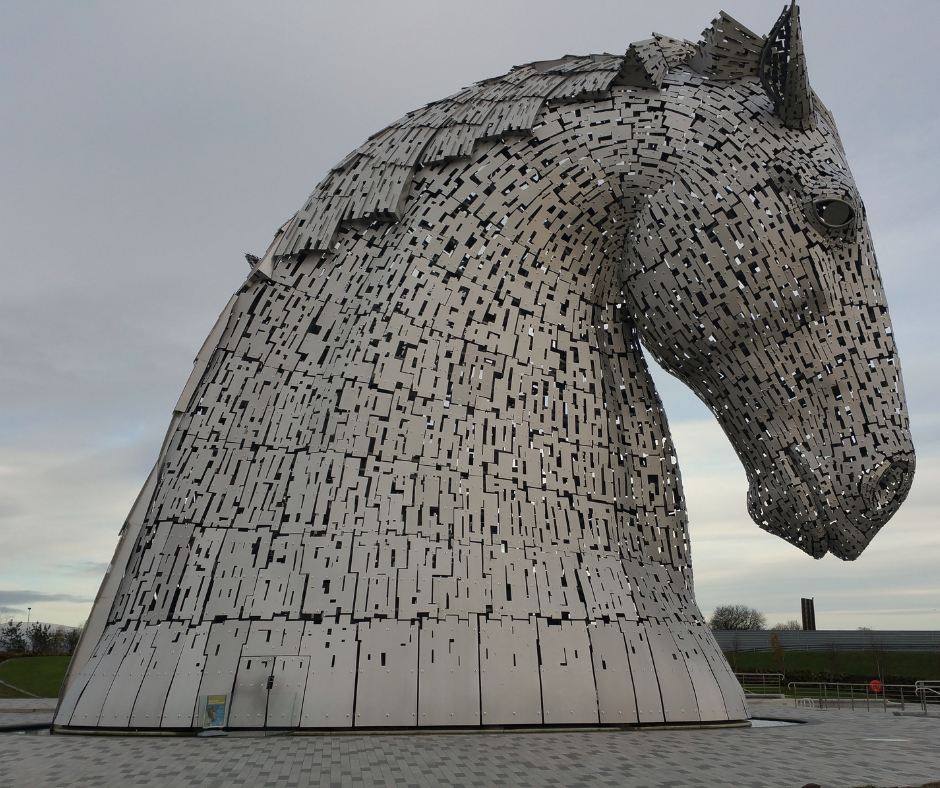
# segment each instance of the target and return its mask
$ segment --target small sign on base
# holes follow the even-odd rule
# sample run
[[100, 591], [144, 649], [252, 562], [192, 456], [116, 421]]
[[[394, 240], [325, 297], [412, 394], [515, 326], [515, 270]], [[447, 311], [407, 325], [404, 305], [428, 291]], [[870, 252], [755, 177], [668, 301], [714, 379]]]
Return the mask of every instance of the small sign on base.
[[227, 695], [207, 695], [206, 700], [205, 715], [203, 728], [220, 728], [224, 727], [225, 723]]

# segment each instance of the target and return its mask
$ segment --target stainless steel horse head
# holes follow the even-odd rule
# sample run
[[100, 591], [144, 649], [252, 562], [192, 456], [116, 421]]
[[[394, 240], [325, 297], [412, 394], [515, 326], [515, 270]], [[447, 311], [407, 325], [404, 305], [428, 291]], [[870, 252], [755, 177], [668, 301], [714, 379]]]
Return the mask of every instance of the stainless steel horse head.
[[743, 463], [749, 480], [748, 509], [755, 522], [818, 558], [828, 551], [844, 559], [856, 558], [902, 503], [912, 483], [914, 460], [901, 375], [889, 314], [865, 213], [833, 119], [809, 87], [796, 7], [789, 7], [763, 44], [754, 39], [745, 75], [696, 85], [694, 72], [680, 70], [663, 84], [662, 134], [678, 141], [669, 174], [638, 209], [623, 267], [626, 295], [643, 343], [665, 367], [687, 383], [715, 414]]

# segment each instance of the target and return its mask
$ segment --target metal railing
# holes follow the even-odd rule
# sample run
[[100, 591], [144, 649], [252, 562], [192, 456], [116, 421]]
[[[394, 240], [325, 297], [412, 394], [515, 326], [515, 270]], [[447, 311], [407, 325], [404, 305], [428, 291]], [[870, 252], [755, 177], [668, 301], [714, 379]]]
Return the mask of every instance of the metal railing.
[[923, 680], [915, 682], [915, 692], [920, 696], [922, 709], [926, 715], [928, 707], [932, 704], [940, 707], [940, 681], [928, 681]]
[[919, 681], [914, 684], [841, 683], [823, 682], [791, 682], [786, 686], [793, 693], [794, 707], [829, 709], [880, 709], [884, 711], [899, 709], [904, 712], [909, 706], [920, 709], [925, 715], [929, 708], [940, 707], [940, 681]]
[[765, 694], [774, 694], [783, 695], [782, 682], [786, 676], [779, 673], [734, 673], [746, 695]]

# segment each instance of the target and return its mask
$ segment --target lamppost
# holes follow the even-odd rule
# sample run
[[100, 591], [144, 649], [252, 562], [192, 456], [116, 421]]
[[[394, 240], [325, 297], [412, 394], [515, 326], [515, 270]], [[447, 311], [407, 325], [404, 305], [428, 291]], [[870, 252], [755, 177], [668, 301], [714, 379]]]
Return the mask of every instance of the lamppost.
[[28, 607], [28, 619], [27, 623], [29, 626], [31, 614], [31, 607]]

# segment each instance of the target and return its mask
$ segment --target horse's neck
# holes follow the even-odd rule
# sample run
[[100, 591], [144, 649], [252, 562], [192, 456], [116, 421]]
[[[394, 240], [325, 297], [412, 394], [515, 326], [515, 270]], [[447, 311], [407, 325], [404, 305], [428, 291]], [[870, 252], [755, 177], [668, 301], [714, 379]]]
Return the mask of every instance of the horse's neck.
[[[618, 305], [618, 264], [626, 228], [593, 164], [571, 164], [571, 143], [544, 136], [481, 148], [473, 161], [420, 169], [401, 222], [341, 225], [331, 254], [285, 257], [243, 289], [196, 396], [170, 444], [136, 561], [166, 563], [167, 589], [180, 579], [174, 548], [195, 537], [199, 528], [249, 527], [271, 541], [263, 550], [288, 551], [293, 535], [303, 532], [311, 547], [334, 537], [345, 546], [359, 533], [354, 553], [361, 554], [369, 539], [408, 537], [410, 548], [443, 563], [465, 559], [482, 545], [490, 553], [579, 556], [597, 570], [619, 555], [629, 565], [660, 565], [649, 578], [630, 578], [639, 587], [680, 594], [691, 583], [684, 507], [676, 462], [658, 396], [628, 319]], [[158, 603], [136, 588], [143, 576], [135, 568], [124, 583], [115, 608], [124, 615], [170, 616], [174, 596], [161, 589]]]
[[280, 263], [275, 272], [287, 303], [298, 290], [314, 297], [304, 311], [309, 324], [300, 347], [304, 375], [329, 381], [327, 403], [338, 407], [332, 418], [345, 422], [329, 443], [329, 450], [357, 455], [370, 442], [349, 426], [376, 408], [389, 423], [376, 433], [373, 449], [383, 461], [414, 462], [473, 476], [484, 473], [508, 488], [584, 497], [579, 506], [610, 510], [614, 538], [622, 551], [678, 565], [687, 563], [684, 509], [676, 461], [662, 407], [625, 310], [618, 305], [618, 263], [626, 230], [619, 207], [613, 204], [591, 157], [549, 156], [552, 138], [491, 144], [468, 162], [426, 168], [418, 173], [401, 222], [342, 228], [334, 254]]

